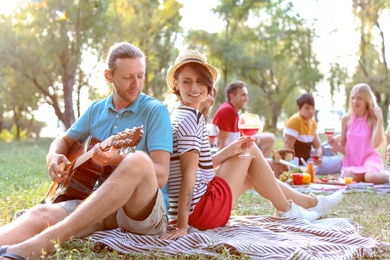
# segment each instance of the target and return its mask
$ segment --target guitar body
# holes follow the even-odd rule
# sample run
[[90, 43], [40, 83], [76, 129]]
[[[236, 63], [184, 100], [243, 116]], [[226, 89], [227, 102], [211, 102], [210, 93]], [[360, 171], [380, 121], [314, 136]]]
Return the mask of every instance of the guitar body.
[[109, 138], [102, 142], [91, 136], [83, 143], [74, 142], [68, 153], [67, 157], [71, 164], [67, 166], [64, 164], [60, 164], [60, 168], [68, 173], [68, 177], [66, 181], [62, 183], [53, 182], [49, 190], [45, 199], [42, 203], [48, 203], [46, 204], [56, 203], [68, 200], [77, 199], [83, 200], [89, 196], [93, 191], [96, 183], [99, 179], [99, 183], [103, 182], [112, 173], [113, 169], [111, 166], [101, 166], [97, 164], [91, 159], [92, 155], [92, 151], [91, 150], [96, 143], [104, 144], [102, 150], [108, 149], [112, 146], [119, 148], [135, 147], [141, 139], [143, 134], [143, 128], [141, 127], [125, 131]]
[[92, 192], [97, 181], [104, 172], [109, 175], [112, 171], [112, 167], [104, 167], [94, 163], [92, 159], [89, 159], [80, 166], [74, 169], [74, 165], [78, 157], [92, 148], [95, 144], [101, 142], [95, 138], [90, 137], [82, 144], [75, 142], [72, 146], [67, 157], [72, 163], [72, 164], [64, 168], [65, 171], [69, 172], [69, 178], [63, 183], [53, 182], [48, 192], [45, 202], [49, 204], [74, 199], [78, 199], [82, 200], [88, 197]]

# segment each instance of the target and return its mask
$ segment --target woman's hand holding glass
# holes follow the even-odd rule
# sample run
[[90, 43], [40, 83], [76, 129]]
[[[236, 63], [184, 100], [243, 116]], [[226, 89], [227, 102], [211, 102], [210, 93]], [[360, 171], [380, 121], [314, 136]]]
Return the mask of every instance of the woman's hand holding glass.
[[[247, 113], [242, 113], [239, 118], [238, 127], [240, 131], [243, 136], [247, 136], [249, 137], [259, 132], [263, 131], [263, 125], [260, 120], [259, 116], [257, 114]], [[249, 144], [247, 142], [246, 146], [246, 150], [245, 153], [241, 154], [239, 158], [243, 158], [250, 159], [254, 158], [256, 157], [248, 152], [248, 148]]]
[[331, 144], [330, 146], [331, 141], [331, 137], [332, 139], [334, 132], [335, 134], [335, 128], [328, 127], [330, 128], [324, 128], [324, 131], [326, 135], [328, 144], [327, 143], [326, 148], [331, 148], [329, 149], [333, 148]]

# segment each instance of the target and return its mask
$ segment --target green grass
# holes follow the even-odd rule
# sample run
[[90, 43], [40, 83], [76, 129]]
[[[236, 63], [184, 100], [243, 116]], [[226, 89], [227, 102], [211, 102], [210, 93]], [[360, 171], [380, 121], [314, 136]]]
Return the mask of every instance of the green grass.
[[[46, 138], [35, 141], [14, 142], [10, 143], [0, 142], [0, 226], [12, 221], [14, 213], [18, 210], [29, 208], [43, 200], [51, 182], [47, 174], [47, 168], [45, 159], [51, 140]], [[347, 218], [357, 225], [360, 234], [390, 243], [390, 194], [360, 193], [347, 193], [341, 203], [323, 217], [334, 217]], [[88, 242], [73, 240], [58, 248], [57, 252], [52, 254], [47, 258], [57, 259], [144, 259], [144, 256], [123, 254], [111, 251], [101, 245], [93, 245]], [[234, 215], [272, 215], [274, 211], [273, 207], [269, 201], [251, 192], [246, 192], [239, 200], [232, 213]], [[239, 258], [226, 252], [224, 259], [237, 259]], [[378, 259], [390, 259], [390, 253], [379, 255]], [[174, 259], [189, 259], [183, 256], [179, 256]], [[275, 147], [282, 147], [279, 139]], [[196, 259], [202, 259], [202, 256], [195, 256]], [[162, 259], [172, 259], [170, 256]], [[151, 258], [162, 258], [155, 256]]]

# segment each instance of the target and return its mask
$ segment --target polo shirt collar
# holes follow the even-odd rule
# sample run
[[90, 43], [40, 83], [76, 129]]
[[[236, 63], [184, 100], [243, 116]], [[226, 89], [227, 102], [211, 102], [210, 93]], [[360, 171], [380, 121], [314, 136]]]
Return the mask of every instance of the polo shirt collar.
[[[131, 112], [135, 113], [138, 111], [139, 105], [144, 98], [145, 98], [145, 94], [144, 93], [140, 93], [140, 94], [136, 100], [136, 101], [126, 108], [121, 111], [122, 113], [127, 111], [131, 111]], [[107, 110], [111, 110], [117, 112], [119, 112], [114, 108], [112, 100], [113, 99], [113, 95], [112, 92], [108, 98], [107, 97], [106, 103], [105, 105]]]
[[229, 101], [226, 102], [235, 110], [237, 115], [239, 115], [239, 111], [238, 113], [237, 111], [233, 104]]
[[297, 114], [297, 115], [300, 120], [306, 125], [309, 125], [310, 121], [311, 120], [305, 120], [298, 111]]

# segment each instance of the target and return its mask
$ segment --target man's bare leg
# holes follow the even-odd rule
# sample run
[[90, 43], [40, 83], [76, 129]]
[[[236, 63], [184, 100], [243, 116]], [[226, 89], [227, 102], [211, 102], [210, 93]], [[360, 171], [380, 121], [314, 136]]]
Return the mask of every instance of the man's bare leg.
[[258, 134], [258, 136], [256, 144], [261, 147], [262, 152], [265, 158], [270, 158], [273, 150], [276, 138], [274, 134], [269, 132], [266, 132]]
[[39, 234], [21, 243], [9, 246], [6, 252], [15, 254], [32, 259], [38, 259], [42, 251], [49, 252], [54, 250], [55, 243], [61, 244], [76, 234], [88, 227], [102, 220], [123, 206], [129, 217], [138, 220], [144, 219], [151, 213], [155, 200], [158, 187], [157, 180], [153, 165], [148, 155], [142, 152], [137, 152], [126, 157], [118, 167], [99, 189], [97, 190], [88, 198], [71, 214], [63, 220], [45, 230]]
[[0, 227], [0, 245], [10, 245], [14, 244], [19, 243], [28, 239], [41, 232], [48, 227], [53, 225], [64, 219], [68, 214], [62, 207], [56, 204], [39, 204], [28, 210], [22, 215], [15, 220], [4, 226]]

